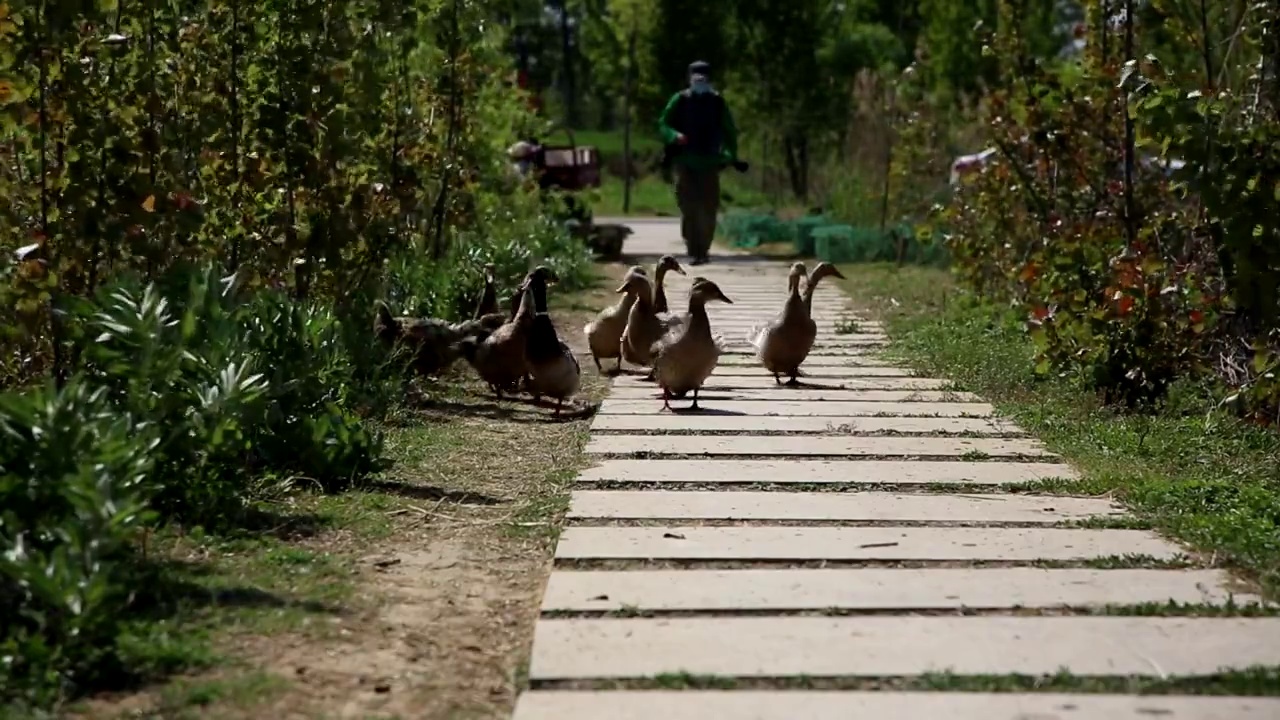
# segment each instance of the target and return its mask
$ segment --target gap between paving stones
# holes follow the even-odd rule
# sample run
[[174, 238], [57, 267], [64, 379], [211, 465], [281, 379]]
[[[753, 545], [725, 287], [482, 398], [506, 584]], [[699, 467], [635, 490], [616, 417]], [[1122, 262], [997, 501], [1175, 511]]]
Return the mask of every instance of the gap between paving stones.
[[[1062, 672], [1037, 675], [1013, 673], [956, 675], [945, 671], [893, 676], [765, 676], [735, 677], [678, 672], [657, 674], [648, 677], [562, 680], [530, 680], [535, 692], [630, 693], [669, 691], [675, 694], [718, 694], [727, 696], [767, 692], [793, 697], [819, 692], [841, 697], [853, 692], [873, 691], [878, 697], [888, 692], [912, 691], [911, 696], [974, 696], [976, 691], [993, 693], [998, 697], [1035, 697], [1069, 691], [1069, 698], [1114, 697], [1130, 700], [1150, 699], [1263, 702], [1274, 703], [1280, 689], [1270, 686], [1280, 674], [1280, 667], [1261, 666], [1242, 670], [1159, 677], [1132, 675], [1087, 675]], [[1038, 717], [1015, 716], [998, 720], [1042, 720]], [[1234, 716], [1213, 715], [1205, 720], [1234, 720]], [[1079, 720], [1096, 720], [1092, 715], [1082, 715]], [[872, 716], [865, 720], [883, 720], [882, 716]], [[1188, 692], [1201, 692], [1205, 695], [1182, 695]]]
[[1152, 569], [1175, 570], [1212, 568], [1217, 566], [1186, 555], [1170, 558], [1158, 558], [1133, 554], [1124, 554], [1071, 560], [904, 560], [868, 559], [820, 559], [798, 560], [792, 559], [710, 560], [683, 558], [553, 558], [553, 567], [559, 570], [586, 571], [717, 570], [844, 569], [994, 569], [1021, 568], [1056, 569]]
[[809, 483], [805, 482], [783, 483], [715, 481], [666, 481], [660, 482], [591, 480], [574, 482], [574, 489], [590, 491], [619, 491], [638, 490], [682, 492], [705, 492], [728, 493], [755, 491], [777, 493], [814, 493], [827, 495], [856, 494], [868, 492], [891, 492], [923, 495], [930, 494], [960, 494], [999, 497], [1005, 495], [1026, 495], [1050, 497], [1088, 497], [1060, 491], [1054, 492], [1016, 483], [994, 485], [974, 483], [913, 483], [852, 482]]
[[565, 520], [564, 528], [599, 527], [664, 528], [683, 523], [710, 528], [724, 527], [747, 528], [773, 527], [790, 528], [966, 528], [1011, 529], [1046, 528], [1071, 529], [1134, 529], [1149, 530], [1151, 526], [1137, 523], [1127, 528], [1123, 522], [1097, 528], [1081, 521], [1061, 520], [1044, 522], [999, 520], [959, 520], [955, 521], [935, 520], [859, 520], [837, 519], [747, 519], [725, 518], [691, 518], [683, 516], [643, 518], [615, 518], [603, 516], [586, 516]]

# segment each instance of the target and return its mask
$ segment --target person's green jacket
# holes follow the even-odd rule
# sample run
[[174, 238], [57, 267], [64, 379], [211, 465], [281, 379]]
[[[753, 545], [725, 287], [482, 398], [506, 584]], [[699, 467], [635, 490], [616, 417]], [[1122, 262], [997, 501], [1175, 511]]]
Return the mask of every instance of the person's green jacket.
[[[724, 106], [722, 148], [719, 155], [697, 154], [685, 151], [678, 154], [675, 159], [675, 163], [695, 169], [707, 169], [727, 166], [737, 159], [737, 151], [738, 131], [727, 102]], [[674, 143], [679, 133], [669, 124], [674, 109], [681, 95], [682, 91], [673, 94], [660, 115], [658, 123], [659, 134], [664, 144], [669, 145]]]

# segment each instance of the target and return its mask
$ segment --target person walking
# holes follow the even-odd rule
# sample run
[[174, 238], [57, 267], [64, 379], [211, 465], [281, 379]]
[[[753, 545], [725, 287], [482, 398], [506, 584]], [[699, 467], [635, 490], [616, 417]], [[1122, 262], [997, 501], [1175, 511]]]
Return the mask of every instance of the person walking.
[[737, 162], [737, 128], [725, 100], [711, 85], [709, 63], [698, 61], [689, 65], [689, 87], [674, 94], [660, 115], [659, 132], [676, 171], [675, 192], [681, 216], [681, 232], [693, 265], [700, 265], [709, 262], [709, 253], [716, 227], [720, 195], [720, 171]]

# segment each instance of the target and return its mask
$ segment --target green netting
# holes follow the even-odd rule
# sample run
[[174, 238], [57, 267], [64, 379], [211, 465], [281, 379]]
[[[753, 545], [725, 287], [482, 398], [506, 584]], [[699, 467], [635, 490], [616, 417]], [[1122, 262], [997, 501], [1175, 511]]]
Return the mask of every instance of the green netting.
[[752, 213], [743, 211], [731, 211], [723, 216], [720, 221], [720, 230], [734, 247], [753, 248], [766, 243], [788, 242], [791, 238], [791, 229], [788, 224], [769, 214]]
[[883, 231], [878, 228], [843, 225], [818, 228], [813, 231], [815, 242], [815, 256], [822, 261], [846, 263], [895, 262], [899, 259], [899, 243], [901, 243], [902, 261], [915, 264], [929, 264], [937, 262], [944, 257], [944, 250], [936, 245], [925, 245], [918, 241], [913, 230], [909, 225], [905, 224]]
[[792, 235], [796, 254], [803, 256], [813, 256], [815, 252], [815, 247], [813, 235], [813, 230], [833, 224], [831, 220], [822, 215], [807, 215], [792, 222], [793, 231]]
[[763, 244], [792, 243], [798, 255], [830, 262], [897, 262], [901, 244], [902, 262], [917, 264], [934, 264], [945, 259], [945, 250], [937, 245], [919, 243], [910, 224], [904, 224], [882, 231], [877, 227], [855, 226], [836, 222], [824, 215], [808, 215], [789, 221], [783, 221], [768, 212], [734, 209], [722, 214], [718, 229], [734, 247], [751, 249]]

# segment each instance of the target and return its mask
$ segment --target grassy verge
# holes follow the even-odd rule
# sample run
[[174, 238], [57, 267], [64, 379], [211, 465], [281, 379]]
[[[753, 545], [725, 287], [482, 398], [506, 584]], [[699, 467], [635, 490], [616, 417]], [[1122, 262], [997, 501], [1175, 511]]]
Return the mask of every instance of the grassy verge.
[[1280, 432], [1236, 420], [1214, 409], [1208, 393], [1196, 387], [1177, 386], [1159, 410], [1146, 414], [1126, 414], [1105, 406], [1071, 377], [1038, 378], [1033, 372], [1033, 348], [1023, 329], [1023, 319], [980, 301], [955, 286], [946, 271], [929, 268], [854, 265], [842, 267], [846, 288], [858, 304], [881, 318], [894, 340], [889, 352], [925, 373], [955, 379], [962, 389], [978, 393], [1083, 471], [1084, 482], [1061, 488], [1076, 493], [1113, 493], [1156, 528], [1190, 544], [1213, 562], [1234, 567], [1259, 581], [1269, 596], [1280, 592]]
[[[566, 485], [581, 466], [589, 418], [552, 419], [550, 410], [517, 400], [495, 401], [462, 361], [438, 383], [417, 383], [413, 399], [389, 421], [386, 449], [394, 464], [372, 482], [342, 495], [315, 495], [300, 481], [284, 488], [260, 509], [271, 520], [258, 529], [232, 536], [191, 533], [153, 538], [148, 551], [171, 567], [183, 590], [138, 635], [159, 664], [165, 657], [179, 657], [186, 672], [173, 678], [155, 674], [150, 685], [92, 697], [63, 710], [71, 717], [257, 718], [283, 712], [292, 717], [327, 717], [339, 705], [359, 717], [493, 717], [510, 714], [553, 542], [567, 504]], [[587, 316], [612, 299], [611, 289], [623, 265], [597, 266], [598, 282], [584, 293], [552, 295], [552, 314], [563, 341], [575, 346], [583, 369], [582, 403], [600, 399], [606, 386], [577, 346]]]

